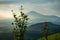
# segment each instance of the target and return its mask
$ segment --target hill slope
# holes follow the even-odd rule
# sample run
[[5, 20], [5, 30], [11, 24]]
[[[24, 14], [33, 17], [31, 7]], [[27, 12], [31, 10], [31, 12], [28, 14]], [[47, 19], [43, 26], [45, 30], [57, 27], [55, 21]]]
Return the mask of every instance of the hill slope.
[[[60, 40], [60, 33], [55, 33], [57, 34], [53, 34], [48, 36], [48, 40]], [[41, 38], [37, 39], [39, 40], [45, 40], [45, 38], [43, 37]]]
[[29, 20], [33, 22], [30, 23], [33, 24], [43, 22], [51, 22], [57, 24], [59, 24], [60, 26], [60, 17], [53, 15], [44, 15], [41, 13], [39, 13], [35, 11], [31, 11], [26, 14], [30, 16], [27, 16], [31, 19]]
[[[60, 25], [57, 25], [50, 22], [48, 22], [49, 32], [52, 33], [60, 32]], [[44, 22], [42, 23], [38, 23], [30, 26], [29, 29], [31, 31], [36, 31], [41, 32], [41, 30], [44, 26]]]

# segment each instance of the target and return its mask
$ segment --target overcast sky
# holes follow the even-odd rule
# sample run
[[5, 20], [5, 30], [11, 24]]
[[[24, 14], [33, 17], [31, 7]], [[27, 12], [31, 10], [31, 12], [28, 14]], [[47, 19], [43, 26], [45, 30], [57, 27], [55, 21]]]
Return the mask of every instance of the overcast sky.
[[60, 0], [0, 0], [0, 20], [5, 19], [12, 18], [12, 13], [11, 12], [12, 8], [16, 13], [18, 13], [21, 5], [21, 3], [24, 7], [24, 12], [26, 13], [31, 11], [35, 11], [41, 13], [39, 14], [50, 15], [54, 15], [60, 17]]

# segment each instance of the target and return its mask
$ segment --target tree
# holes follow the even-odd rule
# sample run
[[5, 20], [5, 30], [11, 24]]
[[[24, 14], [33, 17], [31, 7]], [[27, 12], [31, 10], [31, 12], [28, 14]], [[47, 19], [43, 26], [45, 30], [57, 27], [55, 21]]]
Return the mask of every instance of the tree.
[[21, 4], [21, 10], [20, 15], [16, 15], [13, 11], [14, 10], [11, 10], [13, 14], [14, 20], [15, 21], [11, 24], [13, 25], [13, 23], [15, 27], [14, 30], [14, 34], [15, 40], [24, 40], [24, 35], [26, 31], [27, 27], [28, 16], [22, 12], [23, 8], [22, 9], [23, 6]]
[[44, 29], [43, 27], [42, 32], [46, 40], [48, 40], [48, 34], [49, 30], [48, 26], [48, 22], [45, 22], [44, 25]]

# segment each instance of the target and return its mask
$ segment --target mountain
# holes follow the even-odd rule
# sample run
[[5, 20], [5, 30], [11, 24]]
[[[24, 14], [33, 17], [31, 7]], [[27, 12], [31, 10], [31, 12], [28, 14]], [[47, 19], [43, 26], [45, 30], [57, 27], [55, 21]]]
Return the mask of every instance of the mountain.
[[4, 20], [0, 20], [0, 31], [3, 32], [8, 32], [12, 31], [13, 27], [12, 23], [11, 25], [12, 21], [11, 19], [6, 19]]
[[27, 15], [32, 16], [38, 17], [42, 17], [45, 16], [35, 11], [31, 11], [27, 13], [29, 14]]
[[[41, 37], [42, 35], [41, 34], [41, 30], [44, 26], [43, 27], [44, 23], [44, 22], [48, 22], [49, 27], [50, 31], [49, 32], [50, 34], [60, 32], [60, 17], [54, 16], [51, 15], [51, 16], [41, 14], [35, 11], [29, 11], [31, 12], [27, 12], [29, 13], [27, 14], [29, 18], [30, 18], [28, 22], [30, 23], [28, 24], [30, 24], [28, 28], [28, 32], [26, 32], [25, 36], [27, 40], [36, 40], [36, 39]], [[5, 33], [0, 33], [0, 39], [3, 40], [10, 40], [8, 39], [13, 40], [13, 39], [12, 35], [13, 37], [12, 33], [6, 33], [4, 32], [8, 32], [12, 31], [13, 27], [11, 24], [13, 21], [12, 20], [14, 19], [8, 19], [4, 20], [0, 20], [0, 32], [4, 31], [3, 32]], [[1, 34], [2, 34], [2, 35], [1, 36]], [[10, 35], [10, 36], [9, 37], [9, 35]]]
[[[41, 30], [44, 26], [44, 22], [42, 23], [37, 23], [29, 26], [28, 29], [28, 30], [25, 34], [25, 40], [36, 40], [42, 36]], [[49, 28], [49, 34], [53, 34], [59, 32], [60, 32], [60, 25], [57, 25], [50, 22], [48, 22], [49, 27], [48, 25]], [[1, 34], [0, 37], [1, 40], [13, 40], [13, 33], [9, 33], [11, 32], [7, 33], [0, 33]]]
[[[43, 36], [42, 33], [41, 29], [44, 27], [44, 22], [42, 23], [37, 23], [30, 26], [29, 25], [28, 31], [25, 35], [27, 40], [36, 40], [42, 36]], [[57, 25], [50, 22], [48, 22], [49, 27], [48, 25], [49, 29], [49, 33], [48, 31], [49, 35], [52, 34], [59, 33], [60, 31], [60, 25]]]
[[28, 16], [30, 19], [29, 23], [30, 21], [30, 24], [33, 24], [43, 22], [50, 22], [60, 25], [60, 17], [58, 17], [54, 15], [44, 15], [35, 11], [30, 11], [30, 13], [29, 11], [27, 15], [30, 15]]
[[[44, 26], [44, 22], [42, 23], [37, 23], [30, 26], [29, 25], [29, 30], [32, 31], [42, 32], [41, 31], [41, 30]], [[60, 32], [60, 25], [57, 25], [50, 22], [48, 22], [48, 25], [50, 33], [53, 33]]]
[[[54, 16], [50, 15], [52, 16], [44, 15], [35, 11], [31, 11], [27, 13], [27, 14], [29, 18], [28, 22], [30, 23], [28, 24], [29, 26], [33, 24], [45, 22], [49, 22], [60, 25], [60, 17]], [[13, 21], [13, 19], [6, 19], [4, 20], [0, 20], [0, 31], [6, 32], [9, 31], [7, 32], [12, 31], [13, 27], [11, 24]]]

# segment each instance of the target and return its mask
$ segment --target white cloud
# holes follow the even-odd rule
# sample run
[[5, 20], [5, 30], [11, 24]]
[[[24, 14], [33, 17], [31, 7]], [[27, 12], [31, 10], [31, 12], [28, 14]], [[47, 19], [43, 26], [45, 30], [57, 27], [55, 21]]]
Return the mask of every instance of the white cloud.
[[[50, 3], [38, 4], [27, 3], [23, 4], [24, 8], [24, 13], [26, 13], [33, 10], [45, 15], [55, 15], [60, 17], [60, 11], [53, 10], [51, 7], [53, 7], [58, 4], [60, 4], [56, 2], [52, 3], [48, 2]], [[13, 8], [14, 12], [19, 13], [19, 11], [21, 4], [19, 3], [17, 4], [4, 4], [2, 5], [1, 3], [0, 8], [0, 17], [7, 18], [12, 18], [11, 10], [12, 10]]]
[[58, 4], [52, 3], [46, 3], [44, 4], [39, 4], [33, 5], [34, 7], [32, 8], [42, 14], [49, 15], [55, 15], [60, 17], [60, 14], [59, 16], [60, 12], [60, 11], [53, 10], [51, 7], [53, 7]]
[[1, 1], [7, 1], [5, 0], [0, 0]]
[[12, 17], [12, 13], [9, 11], [0, 11], [0, 20], [5, 19], [11, 19]]

